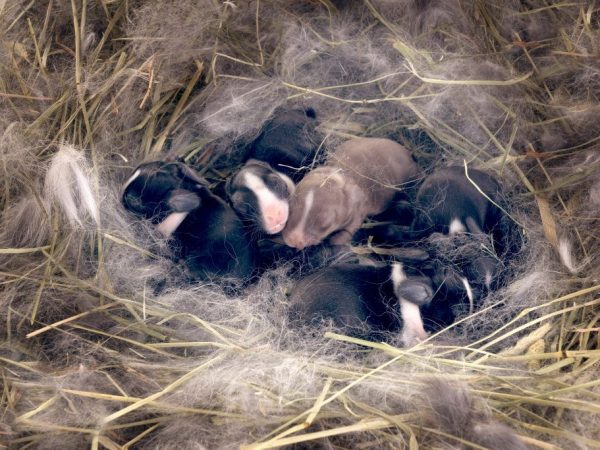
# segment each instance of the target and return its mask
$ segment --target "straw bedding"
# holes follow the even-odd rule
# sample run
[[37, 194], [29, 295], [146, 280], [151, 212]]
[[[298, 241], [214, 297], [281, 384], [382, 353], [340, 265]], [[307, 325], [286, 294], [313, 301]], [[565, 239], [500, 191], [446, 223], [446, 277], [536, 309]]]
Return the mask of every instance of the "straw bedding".
[[[333, 0], [303, 1], [0, 0], [0, 370], [3, 386], [0, 402], [0, 442], [11, 448], [253, 448], [599, 448], [599, 342], [600, 102], [600, 6], [592, 1]], [[128, 215], [119, 203], [120, 185], [140, 161], [181, 157], [206, 176], [217, 193], [240, 161], [242, 148], [280, 105], [311, 107], [317, 112], [323, 153], [351, 136], [392, 137], [410, 148], [425, 172], [454, 163], [493, 172], [502, 181], [510, 215], [523, 237], [522, 246], [504, 268], [507, 284], [486, 298], [481, 309], [415, 347], [403, 348], [395, 335], [385, 343], [361, 341], [338, 334], [333, 327], [307, 331], [288, 326], [286, 293], [292, 284], [285, 266], [271, 271], [237, 297], [228, 296], [218, 285], [188, 282], [183, 268], [168, 257], [168, 245], [151, 226]]]

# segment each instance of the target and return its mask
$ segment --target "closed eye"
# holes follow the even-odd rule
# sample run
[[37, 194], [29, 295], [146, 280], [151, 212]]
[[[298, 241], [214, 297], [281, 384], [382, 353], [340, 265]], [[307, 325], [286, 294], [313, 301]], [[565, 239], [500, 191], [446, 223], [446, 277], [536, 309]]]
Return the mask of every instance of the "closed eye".
[[246, 215], [250, 215], [255, 209], [251, 203], [249, 202], [244, 202], [237, 205], [237, 208], [241, 214]]
[[271, 174], [266, 177], [265, 181], [265, 185], [272, 191], [277, 194], [281, 198], [287, 198], [289, 195], [288, 189], [286, 184], [281, 177], [276, 174]]
[[255, 207], [252, 201], [248, 200], [253, 198], [254, 194], [250, 190], [246, 188], [239, 188], [231, 197], [231, 202], [233, 207], [235, 211], [239, 213], [240, 215], [247, 216], [251, 214], [255, 211]]

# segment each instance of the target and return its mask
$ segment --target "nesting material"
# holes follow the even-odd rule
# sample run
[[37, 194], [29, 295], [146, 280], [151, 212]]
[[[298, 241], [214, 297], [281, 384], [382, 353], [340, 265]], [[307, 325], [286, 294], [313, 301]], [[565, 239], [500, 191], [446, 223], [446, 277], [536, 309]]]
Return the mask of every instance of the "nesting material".
[[[184, 449], [353, 448], [599, 448], [598, 426], [600, 297], [599, 192], [600, 5], [593, 2], [422, 0], [307, 1], [114, 1], [17, 0], [0, 3], [0, 369], [4, 389], [0, 398], [0, 440], [13, 448], [180, 448]], [[223, 195], [225, 179], [239, 168], [245, 142], [253, 141], [280, 106], [315, 110], [319, 119], [319, 155], [354, 137], [390, 138], [410, 149], [424, 173], [455, 164], [483, 170], [499, 178], [507, 215], [523, 236], [519, 250], [502, 264], [502, 287], [486, 296], [472, 315], [462, 310], [453, 325], [412, 347], [403, 347], [400, 334], [387, 335], [385, 343], [342, 335], [333, 323], [306, 330], [289, 322], [290, 266], [266, 271], [256, 282], [234, 297], [209, 282], [190, 283], [184, 267], [170, 256], [167, 239], [148, 222], [131, 217], [120, 205], [120, 188], [135, 166], [146, 161], [181, 158], [195, 167], [216, 195]], [[481, 250], [453, 242], [437, 243], [441, 261]], [[394, 249], [363, 245], [356, 253], [393, 253]]]

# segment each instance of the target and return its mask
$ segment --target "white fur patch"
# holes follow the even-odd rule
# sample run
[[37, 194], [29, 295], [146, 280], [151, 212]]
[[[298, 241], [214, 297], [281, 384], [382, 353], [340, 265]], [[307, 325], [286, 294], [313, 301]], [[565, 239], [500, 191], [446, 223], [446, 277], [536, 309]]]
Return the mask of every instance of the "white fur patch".
[[474, 297], [472, 289], [469, 282], [468, 282], [467, 278], [463, 277], [461, 279], [469, 300], [469, 314], [473, 314], [474, 304]]
[[[419, 306], [403, 298], [399, 298], [401, 315], [403, 321], [402, 342], [407, 346], [414, 344], [417, 341], [427, 339], [428, 335], [424, 328]], [[403, 281], [407, 279], [401, 263], [393, 263], [392, 268], [391, 277], [394, 287], [396, 287]]]
[[304, 236], [304, 232], [306, 225], [307, 220], [314, 201], [314, 191], [310, 190], [307, 194], [305, 198], [305, 202], [303, 211], [302, 216], [294, 229], [290, 231], [289, 236], [299, 235]]
[[305, 200], [304, 211], [301, 220], [298, 227], [300, 230], [304, 230], [306, 226], [306, 224], [310, 211], [312, 208], [314, 200], [314, 191], [312, 190], [307, 193], [307, 195]]
[[[289, 210], [288, 200], [278, 198], [266, 185], [262, 179], [254, 174], [249, 172], [244, 172], [244, 185], [254, 193], [257, 199], [262, 221], [266, 232], [271, 234], [275, 234], [283, 229], [287, 221]], [[265, 221], [265, 213], [267, 208], [273, 208], [285, 211], [285, 219], [280, 223], [268, 227]]]
[[466, 231], [466, 227], [457, 217], [450, 222], [449, 227], [449, 233], [450, 235], [467, 232]]
[[157, 230], [162, 233], [166, 237], [170, 237], [173, 233], [185, 219], [190, 212], [175, 212], [170, 214], [161, 222], [157, 226]]
[[488, 271], [486, 271], [485, 278], [485, 284], [488, 289], [490, 289], [492, 281], [492, 274]]
[[401, 263], [393, 263], [392, 265], [392, 269], [391, 276], [393, 283], [394, 287], [396, 287], [403, 281], [407, 278], [403, 270], [403, 267]]
[[405, 345], [411, 345], [417, 341], [422, 341], [427, 339], [428, 335], [424, 328], [419, 306], [400, 297], [401, 316], [403, 320], [402, 340]]
[[570, 241], [566, 240], [568, 239], [560, 238], [558, 246], [558, 252], [562, 263], [569, 271], [569, 272], [573, 274], [577, 272], [577, 269], [573, 260]]
[[123, 193], [131, 183], [140, 175], [141, 171], [140, 169], [137, 169], [130, 178], [129, 177], [122, 187], [122, 188]]

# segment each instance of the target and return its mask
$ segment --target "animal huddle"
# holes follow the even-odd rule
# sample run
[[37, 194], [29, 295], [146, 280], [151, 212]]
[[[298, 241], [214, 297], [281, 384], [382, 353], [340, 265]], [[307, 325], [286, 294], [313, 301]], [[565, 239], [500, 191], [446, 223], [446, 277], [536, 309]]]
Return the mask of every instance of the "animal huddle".
[[[384, 138], [352, 138], [331, 151], [322, 165], [318, 155], [319, 143], [315, 136], [316, 115], [313, 110], [280, 110], [247, 149], [244, 166], [227, 180], [225, 188], [228, 203], [210, 191], [207, 181], [184, 163], [159, 161], [140, 164], [123, 185], [122, 202], [128, 210], [152, 222], [169, 241], [177, 258], [183, 258], [193, 278], [248, 282], [263, 270], [282, 259], [306, 261], [316, 257], [317, 263], [307, 263], [307, 267], [322, 266], [323, 255], [338, 256], [336, 263], [304, 271], [290, 292], [290, 318], [293, 323], [313, 325], [324, 320], [332, 322], [348, 334], [373, 338], [399, 331], [406, 345], [427, 338], [428, 333], [452, 323], [458, 311], [472, 310], [484, 294], [498, 285], [503, 259], [509, 252], [507, 222], [501, 208], [501, 187], [491, 176], [481, 171], [459, 167], [447, 167], [424, 176], [410, 152], [400, 144]], [[347, 261], [351, 245], [367, 238], [376, 244], [403, 249], [390, 259]], [[372, 228], [361, 228], [369, 218], [383, 221]], [[274, 245], [266, 251], [258, 244], [258, 237]], [[276, 245], [269, 239], [281, 235], [285, 245]]]

